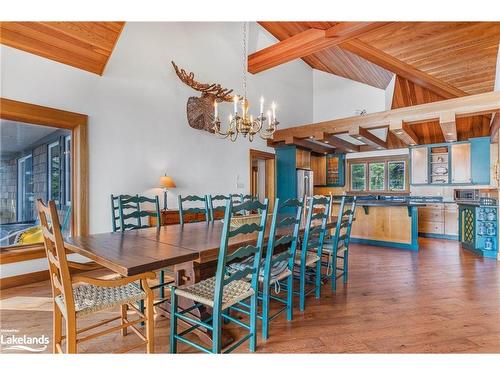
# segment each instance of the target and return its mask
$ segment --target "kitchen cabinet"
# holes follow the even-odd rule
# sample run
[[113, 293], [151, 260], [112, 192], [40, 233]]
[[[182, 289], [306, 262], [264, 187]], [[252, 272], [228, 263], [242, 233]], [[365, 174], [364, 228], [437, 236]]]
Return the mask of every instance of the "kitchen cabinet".
[[424, 146], [419, 146], [410, 148], [411, 165], [411, 185], [490, 185], [490, 137], [479, 137], [473, 138], [466, 142], [458, 142], [451, 144], [436, 144]]
[[314, 186], [325, 186], [326, 184], [326, 156], [324, 155], [319, 156], [313, 155], [311, 155], [311, 168], [313, 172]]
[[426, 147], [419, 147], [411, 149], [411, 166], [412, 184], [428, 184], [428, 167], [429, 149]]
[[442, 238], [451, 238], [453, 239], [458, 238], [458, 208], [457, 204], [441, 203], [439, 204], [434, 204], [428, 205], [419, 209], [418, 230], [419, 234], [423, 236]]
[[470, 143], [461, 143], [457, 144], [451, 144], [451, 182], [455, 184], [458, 183], [464, 184], [471, 183], [471, 147]]
[[297, 148], [296, 151], [296, 168], [299, 169], [311, 169], [311, 153], [310, 151]]

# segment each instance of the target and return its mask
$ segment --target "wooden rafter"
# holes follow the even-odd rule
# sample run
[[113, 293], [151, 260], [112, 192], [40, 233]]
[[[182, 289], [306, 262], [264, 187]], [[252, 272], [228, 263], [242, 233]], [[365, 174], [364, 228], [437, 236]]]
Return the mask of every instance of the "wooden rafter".
[[326, 153], [331, 152], [334, 150], [326, 145], [323, 145], [313, 142], [308, 138], [306, 138], [290, 137], [285, 140], [285, 144], [290, 145], [294, 145], [302, 147], [313, 151], [319, 153]]
[[401, 76], [411, 81], [431, 90], [437, 94], [449, 99], [468, 95], [466, 92], [459, 89], [422, 71], [417, 69], [410, 65], [401, 61], [394, 57], [357, 39], [352, 39], [339, 45], [340, 47], [349, 51], [375, 64]]
[[254, 53], [248, 57], [248, 71], [251, 73], [257, 73], [296, 59], [301, 58], [322, 50], [339, 44], [386, 25], [388, 22], [343, 22], [325, 30], [312, 28], [299, 33], [293, 36]]
[[403, 142], [407, 145], [416, 145], [420, 143], [419, 137], [415, 133], [407, 124], [404, 124], [402, 120], [396, 120], [390, 122], [389, 128], [389, 132], [393, 134]]
[[329, 144], [334, 147], [338, 150], [342, 152], [359, 152], [360, 150], [359, 145], [356, 145], [339, 138], [335, 135], [330, 133], [320, 132], [315, 138]]
[[367, 129], [360, 127], [355, 126], [349, 131], [349, 135], [354, 138], [362, 142], [370, 147], [374, 149], [387, 149], [387, 142], [379, 138], [372, 133]]
[[287, 128], [276, 131], [273, 137], [274, 142], [282, 141], [289, 137], [306, 138], [322, 132], [334, 134], [347, 133], [355, 131], [359, 128], [372, 129], [387, 126], [401, 122], [404, 124], [417, 124], [433, 120], [438, 120], [443, 113], [453, 113], [456, 118], [469, 117], [475, 115], [491, 114], [500, 110], [500, 92], [490, 92], [488, 93], [467, 96], [459, 98], [451, 99], [409, 107], [398, 108], [393, 110], [358, 116]]
[[457, 133], [455, 117], [454, 113], [448, 112], [441, 114], [439, 118], [439, 123], [444, 137], [446, 142], [452, 142], [457, 141]]

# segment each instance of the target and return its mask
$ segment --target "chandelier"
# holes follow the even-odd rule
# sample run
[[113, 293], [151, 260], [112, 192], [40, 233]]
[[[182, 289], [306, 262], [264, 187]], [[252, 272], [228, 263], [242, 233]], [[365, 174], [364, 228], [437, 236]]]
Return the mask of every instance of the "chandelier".
[[[249, 102], [247, 98], [247, 42], [247, 25], [245, 21], [243, 25], [243, 96], [234, 95], [233, 100], [234, 107], [233, 114], [229, 114], [227, 131], [222, 131], [218, 111], [218, 98], [214, 102], [214, 119], [212, 128], [216, 134], [222, 138], [228, 138], [234, 143], [240, 134], [246, 138], [247, 136], [251, 143], [257, 133], [263, 139], [270, 139], [276, 130], [279, 123], [276, 119], [276, 104], [272, 101], [271, 109], [267, 111], [266, 116], [264, 116], [264, 98], [260, 97], [260, 110], [259, 114], [256, 118], [248, 114], [249, 110]], [[238, 109], [240, 103], [240, 113]]]

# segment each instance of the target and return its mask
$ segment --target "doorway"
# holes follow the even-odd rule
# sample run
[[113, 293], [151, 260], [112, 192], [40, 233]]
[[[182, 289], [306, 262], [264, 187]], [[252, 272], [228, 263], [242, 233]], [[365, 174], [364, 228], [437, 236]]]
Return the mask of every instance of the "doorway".
[[266, 198], [268, 198], [271, 205], [273, 204], [275, 197], [275, 155], [271, 153], [250, 149], [250, 194], [257, 197], [261, 202]]

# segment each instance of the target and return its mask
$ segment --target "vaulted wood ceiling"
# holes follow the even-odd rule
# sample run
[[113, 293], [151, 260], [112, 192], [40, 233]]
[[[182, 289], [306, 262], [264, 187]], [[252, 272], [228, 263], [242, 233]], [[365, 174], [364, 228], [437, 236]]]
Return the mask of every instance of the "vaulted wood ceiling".
[[43, 57], [100, 75], [102, 74], [122, 30], [125, 22], [0, 22], [0, 43], [38, 55]]
[[[500, 38], [500, 22], [294, 22], [259, 22], [262, 26], [277, 38], [279, 42], [249, 56], [249, 71], [255, 73], [301, 57], [311, 67], [380, 88], [386, 89], [394, 73], [396, 77], [392, 105], [392, 109], [407, 107], [492, 91], [494, 87], [497, 57]], [[425, 144], [465, 140], [473, 137], [488, 136], [491, 132], [491, 114], [455, 118], [449, 114], [441, 114], [439, 118], [423, 122], [395, 124], [391, 126], [384, 144], [376, 144], [368, 132], [360, 128], [342, 139], [352, 142], [357, 139], [358, 149], [396, 148], [406, 144]], [[344, 149], [351, 153], [350, 146], [344, 144]], [[333, 145], [338, 137], [334, 137], [329, 144]], [[359, 140], [366, 145], [359, 146]]]
[[[492, 91], [494, 85], [497, 53], [500, 39], [500, 22], [395, 22], [373, 23], [337, 22], [258, 22], [262, 26], [279, 40], [283, 41], [312, 29], [328, 31], [325, 39], [313, 53], [299, 56], [313, 68], [358, 81], [375, 87], [386, 88], [393, 73], [409, 78], [418, 79], [421, 85], [422, 79], [429, 78], [439, 81], [436, 85], [445, 84], [445, 92], [440, 92], [440, 87], [433, 87], [435, 92], [449, 98]], [[359, 32], [351, 39], [335, 42], [340, 38], [335, 34], [341, 25], [375, 24], [375, 26]], [[250, 55], [249, 63], [250, 70], [254, 56]], [[447, 91], [455, 93], [448, 96]]]

